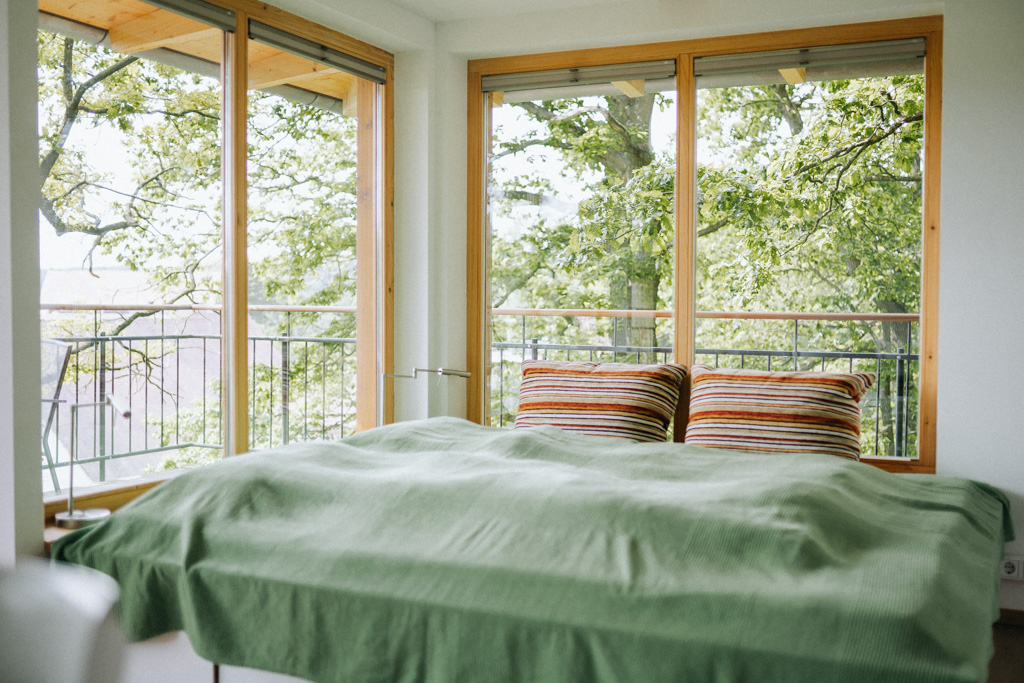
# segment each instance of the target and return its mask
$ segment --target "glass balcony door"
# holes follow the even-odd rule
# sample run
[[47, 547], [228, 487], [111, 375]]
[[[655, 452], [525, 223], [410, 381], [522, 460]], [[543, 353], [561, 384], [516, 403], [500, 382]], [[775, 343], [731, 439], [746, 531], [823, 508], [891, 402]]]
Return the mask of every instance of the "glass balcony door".
[[[64, 492], [74, 450], [76, 490], [222, 456], [220, 318], [222, 305], [221, 140], [221, 64], [225, 32], [218, 26], [136, 1], [124, 11], [108, 2], [40, 2], [39, 53], [39, 106], [42, 189], [40, 200], [41, 335], [44, 340], [44, 375], [53, 370], [43, 397], [43, 484], [45, 492]], [[111, 396], [130, 409], [131, 416], [123, 419], [106, 403]], [[76, 434], [71, 433], [70, 405], [79, 406]]]
[[675, 61], [520, 74], [487, 79], [486, 129], [488, 133], [487, 222], [489, 241], [489, 423], [507, 427], [515, 418], [523, 358], [639, 363], [664, 362], [673, 358], [674, 229], [676, 156]]

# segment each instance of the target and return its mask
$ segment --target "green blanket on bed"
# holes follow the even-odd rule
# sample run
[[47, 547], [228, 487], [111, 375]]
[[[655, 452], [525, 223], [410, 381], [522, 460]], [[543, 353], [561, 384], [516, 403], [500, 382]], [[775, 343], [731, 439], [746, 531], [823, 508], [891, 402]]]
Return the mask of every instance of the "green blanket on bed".
[[548, 427], [503, 432], [447, 417], [374, 429], [336, 443], [307, 443], [231, 458], [166, 482], [95, 527], [69, 535], [53, 546], [54, 558], [92, 566], [115, 577], [122, 589], [121, 620], [131, 641], [185, 628], [197, 653], [214, 662], [272, 670], [320, 681], [429, 681], [439, 683], [490, 681], [614, 681], [642, 683], [692, 681], [984, 681], [1004, 542], [1011, 536], [1006, 498], [988, 486], [957, 478], [892, 474], [831, 456], [750, 454], [573, 435]]

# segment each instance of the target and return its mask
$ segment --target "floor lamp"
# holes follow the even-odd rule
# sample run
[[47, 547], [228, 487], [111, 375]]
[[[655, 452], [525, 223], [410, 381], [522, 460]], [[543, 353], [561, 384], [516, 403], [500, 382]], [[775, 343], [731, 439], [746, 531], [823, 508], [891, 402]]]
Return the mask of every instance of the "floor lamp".
[[68, 501], [68, 508], [66, 512], [58, 512], [55, 516], [55, 522], [58, 527], [69, 529], [76, 529], [97, 523], [109, 517], [111, 513], [109, 509], [102, 508], [74, 509], [73, 475], [76, 459], [78, 438], [77, 429], [77, 412], [79, 408], [93, 408], [109, 405], [123, 418], [129, 418], [131, 414], [129, 409], [111, 395], [107, 395], [104, 400], [99, 402], [75, 404], [70, 407], [71, 419], [71, 446], [69, 468]]

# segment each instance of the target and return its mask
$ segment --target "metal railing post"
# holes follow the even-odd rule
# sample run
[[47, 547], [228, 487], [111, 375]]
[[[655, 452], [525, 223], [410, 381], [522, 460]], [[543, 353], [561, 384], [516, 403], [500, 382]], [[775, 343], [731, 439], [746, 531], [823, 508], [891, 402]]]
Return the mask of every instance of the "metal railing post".
[[798, 328], [799, 320], [794, 318], [793, 323], [793, 370], [795, 371], [799, 370], [798, 360], [799, 358], [799, 354], [798, 350], [799, 346]]
[[894, 441], [894, 456], [899, 457], [904, 457], [904, 436], [906, 428], [906, 417], [905, 412], [907, 381], [906, 383], [905, 348], [898, 348], [897, 352], [895, 385], [896, 384], [895, 428]]
[[99, 404], [97, 408], [99, 413], [98, 430], [98, 455], [100, 459], [98, 463], [99, 478], [101, 482], [105, 480], [106, 434], [106, 403], [107, 399], [106, 380], [107, 361], [106, 356], [106, 334], [100, 330], [97, 336], [101, 338], [98, 343], [99, 347], [98, 387], [99, 395]]
[[287, 323], [281, 344], [282, 348], [281, 385], [282, 415], [282, 442], [285, 446], [289, 443], [290, 435], [289, 405], [290, 401], [290, 344], [287, 339], [290, 335], [290, 315], [286, 314]]
[[531, 338], [529, 347], [530, 349], [530, 356], [532, 360], [537, 360], [539, 356], [538, 351], [539, 338], [534, 337]]

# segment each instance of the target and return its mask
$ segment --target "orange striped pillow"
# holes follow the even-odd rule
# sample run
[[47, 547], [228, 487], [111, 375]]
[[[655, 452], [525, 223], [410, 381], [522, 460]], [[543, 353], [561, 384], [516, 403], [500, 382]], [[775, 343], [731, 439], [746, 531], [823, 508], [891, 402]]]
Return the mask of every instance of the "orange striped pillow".
[[610, 363], [526, 360], [522, 364], [523, 374], [515, 427], [520, 428], [550, 425], [570, 431], [593, 435], [629, 438], [638, 441], [666, 441], [666, 430], [673, 416], [687, 369], [676, 364], [638, 365]]
[[860, 401], [876, 380], [873, 373], [776, 372], [730, 369], [713, 369], [707, 366], [693, 366], [691, 370], [692, 384], [685, 440], [688, 444], [757, 452], [792, 452], [825, 453], [857, 460], [860, 456]]

